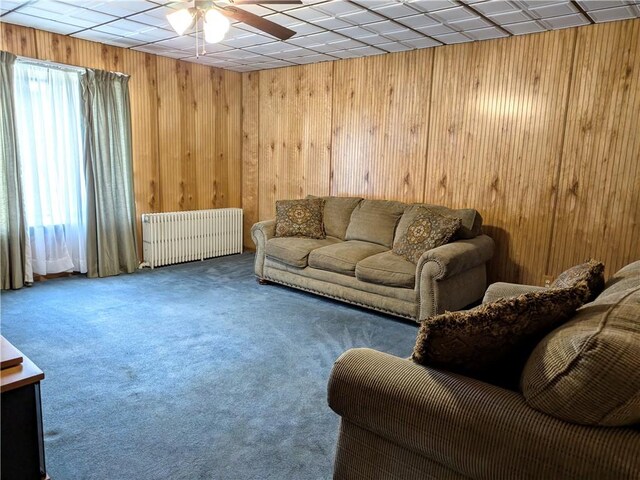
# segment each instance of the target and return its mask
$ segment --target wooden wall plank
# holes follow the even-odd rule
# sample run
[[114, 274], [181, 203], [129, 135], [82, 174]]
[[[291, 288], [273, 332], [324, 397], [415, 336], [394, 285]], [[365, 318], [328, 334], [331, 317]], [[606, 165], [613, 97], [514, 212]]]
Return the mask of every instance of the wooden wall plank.
[[570, 70], [576, 30], [562, 31], [490, 41], [455, 45], [435, 49], [431, 124], [424, 197], [425, 202], [457, 207], [474, 207], [484, 216], [485, 231], [497, 242], [497, 254], [490, 264], [490, 279], [538, 284], [542, 282], [552, 223], [551, 215], [554, 205]]
[[424, 160], [428, 138], [433, 48], [392, 55], [386, 55], [336, 62], [334, 83], [331, 194], [336, 195], [357, 195], [370, 198], [379, 198], [413, 202], [422, 200], [425, 165]]
[[200, 65], [192, 65], [195, 112], [195, 150], [197, 157], [195, 162], [196, 180], [196, 209], [207, 209], [216, 208], [217, 204], [216, 193], [218, 180], [215, 169], [216, 161], [216, 150], [217, 144], [215, 140], [217, 105], [215, 99], [215, 85], [217, 77], [217, 70]]
[[191, 210], [196, 208], [196, 160], [195, 109], [196, 105], [192, 77], [193, 64], [164, 57], [157, 57], [158, 108], [158, 129], [160, 172], [160, 188], [163, 211], [174, 211]]
[[275, 200], [304, 197], [308, 194], [325, 195], [329, 194], [332, 92], [332, 74], [333, 66], [330, 62], [309, 65], [261, 71], [259, 84], [260, 100], [260, 120], [259, 167], [259, 219], [273, 218], [275, 210]]
[[37, 58], [36, 32], [33, 28], [22, 27], [2, 22], [0, 22], [0, 50], [8, 51], [16, 55]]
[[629, 262], [640, 259], [640, 140], [640, 32], [640, 19], [597, 25], [579, 30], [567, 122], [554, 232], [548, 264], [548, 273], [553, 276], [573, 265], [590, 258], [597, 258], [605, 263], [609, 275]]
[[226, 183], [228, 190], [226, 206], [231, 207], [242, 207], [242, 201], [242, 78], [242, 73], [225, 70], [219, 70], [223, 73], [224, 99], [221, 111], [224, 115], [223, 119], [218, 118], [218, 124], [224, 129], [226, 138], [226, 150], [223, 157], [227, 164], [228, 175]]
[[259, 145], [259, 86], [260, 76], [259, 72], [249, 72], [243, 74], [242, 79], [242, 204], [244, 219], [243, 226], [244, 248], [255, 249], [250, 233], [251, 226], [258, 221], [259, 189], [258, 167]]

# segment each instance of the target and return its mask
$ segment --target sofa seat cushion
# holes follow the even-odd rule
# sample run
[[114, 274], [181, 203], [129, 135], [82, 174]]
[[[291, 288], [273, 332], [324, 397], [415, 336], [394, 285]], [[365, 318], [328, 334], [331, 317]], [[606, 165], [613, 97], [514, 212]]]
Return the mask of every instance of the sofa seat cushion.
[[522, 392], [529, 405], [540, 411], [569, 422], [595, 426], [623, 426], [640, 424], [640, 277], [636, 277], [636, 285], [628, 290], [612, 293], [606, 290], [594, 301], [584, 306], [570, 322], [550, 333], [535, 349], [528, 360], [521, 379]]
[[390, 251], [386, 251], [366, 258], [360, 261], [356, 266], [355, 274], [357, 279], [365, 282], [395, 287], [406, 288], [414, 288], [415, 284], [416, 269], [416, 265], [410, 262], [398, 255]]
[[345, 241], [313, 250], [309, 255], [308, 263], [310, 267], [334, 272], [348, 275], [355, 276], [356, 265], [362, 260], [366, 258], [388, 250], [386, 247], [372, 243], [361, 241]]
[[266, 256], [291, 266], [300, 268], [304, 268], [308, 266], [308, 257], [311, 251], [340, 242], [340, 240], [332, 237], [327, 237], [323, 239], [315, 239], [299, 237], [283, 237], [279, 238], [272, 238], [267, 241], [265, 251]]
[[347, 229], [345, 239], [348, 240], [357, 240], [382, 245], [390, 249], [393, 243], [396, 228], [397, 224], [407, 205], [403, 203], [394, 201], [372, 200], [362, 200], [354, 210], [351, 216], [349, 225]]

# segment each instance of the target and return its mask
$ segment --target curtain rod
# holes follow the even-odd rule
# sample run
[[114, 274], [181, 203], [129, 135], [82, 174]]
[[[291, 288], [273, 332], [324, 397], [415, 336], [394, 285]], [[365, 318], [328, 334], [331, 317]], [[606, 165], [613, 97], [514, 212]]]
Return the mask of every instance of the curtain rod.
[[[81, 73], [86, 71], [88, 67], [81, 67], [73, 65], [64, 64], [48, 60], [44, 60], [36, 59], [28, 57], [17, 56], [17, 60], [21, 63], [33, 64], [34, 65], [43, 65], [48, 67], [66, 71], [75, 71]], [[110, 72], [126, 77], [130, 77], [130, 75], [120, 72]]]

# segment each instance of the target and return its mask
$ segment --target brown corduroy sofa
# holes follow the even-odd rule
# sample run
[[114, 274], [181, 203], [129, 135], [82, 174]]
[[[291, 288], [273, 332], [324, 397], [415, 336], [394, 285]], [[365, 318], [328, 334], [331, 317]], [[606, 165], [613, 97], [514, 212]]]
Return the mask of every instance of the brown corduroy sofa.
[[[342, 417], [335, 461], [334, 479], [598, 479], [639, 479], [640, 472], [640, 261], [617, 272], [607, 283], [605, 291], [594, 301], [578, 310], [574, 318], [548, 335], [531, 354], [521, 378], [522, 393], [508, 390], [463, 376], [416, 364], [411, 361], [368, 349], [353, 349], [346, 352], [336, 361], [329, 381], [328, 398], [330, 407]], [[485, 300], [520, 294], [536, 287], [499, 283], [489, 287]]]
[[[448, 310], [458, 310], [481, 299], [486, 289], [486, 263], [493, 255], [494, 241], [481, 233], [482, 218], [475, 209], [452, 209], [433, 205], [417, 204], [411, 205], [399, 202], [346, 197], [325, 197], [324, 213], [325, 239], [317, 239], [294, 237], [275, 237], [275, 220], [256, 223], [250, 231], [256, 247], [255, 273], [260, 281], [277, 283], [417, 321], [428, 316]], [[462, 223], [457, 240], [425, 252], [416, 265], [395, 254], [391, 250], [396, 236], [406, 225], [419, 206], [425, 206], [441, 214], [460, 218]]]

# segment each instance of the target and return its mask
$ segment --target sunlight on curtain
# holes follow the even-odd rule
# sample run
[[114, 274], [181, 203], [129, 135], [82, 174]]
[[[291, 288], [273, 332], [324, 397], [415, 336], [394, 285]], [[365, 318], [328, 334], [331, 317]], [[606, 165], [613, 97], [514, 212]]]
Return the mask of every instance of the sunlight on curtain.
[[84, 173], [84, 148], [80, 77], [78, 72], [25, 63], [17, 62], [15, 66], [15, 94], [18, 149], [22, 170], [23, 192], [25, 200], [26, 220], [29, 229], [33, 272], [41, 275], [70, 271], [86, 272], [86, 191]]

